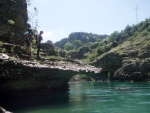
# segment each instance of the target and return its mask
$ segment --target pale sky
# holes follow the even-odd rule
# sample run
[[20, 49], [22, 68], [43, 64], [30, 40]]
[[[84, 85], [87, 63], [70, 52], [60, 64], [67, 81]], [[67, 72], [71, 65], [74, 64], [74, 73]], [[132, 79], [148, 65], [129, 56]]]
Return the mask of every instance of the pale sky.
[[120, 31], [124, 29], [127, 25], [132, 25], [137, 23], [136, 12], [136, 4], [138, 8], [137, 10], [138, 14], [138, 22], [144, 21], [146, 18], [150, 18], [150, 0], [30, 0], [32, 1], [32, 5], [28, 8], [29, 12], [33, 12], [33, 7], [37, 7], [38, 11], [38, 16], [33, 18], [38, 20], [38, 24], [39, 26], [38, 31], [42, 30], [44, 31], [43, 38], [43, 42], [50, 40], [54, 43], [61, 40], [63, 38], [67, 38], [71, 32], [84, 32], [97, 34], [101, 35], [105, 34], [109, 35], [115, 31]]

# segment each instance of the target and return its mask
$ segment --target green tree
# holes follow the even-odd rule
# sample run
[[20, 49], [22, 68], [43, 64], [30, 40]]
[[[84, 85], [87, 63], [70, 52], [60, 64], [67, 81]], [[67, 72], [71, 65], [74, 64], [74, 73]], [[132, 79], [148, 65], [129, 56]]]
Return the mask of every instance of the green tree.
[[74, 49], [78, 49], [82, 44], [83, 43], [79, 40], [75, 40], [73, 43], [73, 47]]
[[119, 33], [118, 31], [114, 31], [109, 37], [109, 42], [113, 42], [116, 41], [117, 38]]
[[64, 45], [64, 49], [68, 51], [72, 49], [73, 48], [73, 44], [71, 43], [67, 43]]
[[39, 27], [38, 24], [38, 20], [36, 18], [37, 14], [38, 16], [38, 11], [37, 7], [34, 7], [34, 12], [29, 12], [28, 10], [28, 22], [31, 23], [32, 28], [37, 29]]

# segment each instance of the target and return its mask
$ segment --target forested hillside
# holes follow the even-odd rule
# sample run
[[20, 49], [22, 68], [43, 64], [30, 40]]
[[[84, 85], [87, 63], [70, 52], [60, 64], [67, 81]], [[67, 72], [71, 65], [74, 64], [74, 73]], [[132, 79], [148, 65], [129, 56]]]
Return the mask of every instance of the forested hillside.
[[65, 49], [69, 51], [70, 50], [75, 50], [81, 47], [86, 44], [96, 42], [105, 38], [109, 36], [107, 35], [99, 35], [90, 33], [80, 32], [73, 32], [75, 33], [71, 33], [68, 38], [65, 38], [60, 41], [56, 42], [55, 45], [63, 49]]
[[75, 51], [70, 51], [69, 54], [71, 58], [83, 60], [83, 61], [97, 66], [103, 68], [103, 72], [100, 74], [104, 73], [104, 76], [100, 76], [103, 77], [100, 79], [108, 79], [108, 73], [110, 74], [109, 78], [113, 80], [123, 80], [131, 81], [129, 80], [137, 81], [146, 80], [150, 80], [150, 29], [150, 19], [146, 19], [145, 21], [138, 23], [140, 24], [129, 26], [128, 24], [125, 29], [120, 32], [116, 31], [115, 31], [108, 37], [98, 41], [85, 45], [84, 45], [77, 50]]

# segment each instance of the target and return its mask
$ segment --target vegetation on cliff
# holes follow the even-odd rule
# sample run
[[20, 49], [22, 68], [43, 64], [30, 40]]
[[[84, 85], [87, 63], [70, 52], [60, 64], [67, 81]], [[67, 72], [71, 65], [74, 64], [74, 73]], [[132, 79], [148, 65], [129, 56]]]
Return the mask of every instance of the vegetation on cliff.
[[[150, 19], [146, 19], [145, 21], [139, 23], [139, 24], [131, 26], [127, 26], [124, 30], [117, 34], [116, 35], [117, 32], [112, 33], [110, 37], [109, 37], [107, 41], [110, 42], [106, 45], [113, 43], [114, 42], [116, 43], [116, 47], [111, 48], [109, 51], [97, 57], [97, 60], [93, 61], [94, 64], [98, 64], [101, 67], [104, 61], [109, 73], [110, 72], [112, 72], [112, 79], [124, 81], [149, 81], [150, 79], [150, 47], [149, 49], [150, 45]], [[108, 60], [106, 56], [111, 56], [108, 54], [118, 54], [118, 61], [116, 62], [114, 62], [114, 55]], [[115, 66], [114, 65], [116, 63], [118, 64], [118, 68], [116, 65], [115, 67], [117, 68], [112, 71], [111, 69]], [[108, 66], [110, 65], [108, 64], [112, 64], [112, 68]], [[113, 38], [112, 36], [113, 34]]]
[[87, 45], [85, 44], [96, 42], [103, 39], [107, 37], [109, 35], [99, 35], [90, 33], [80, 32], [73, 32], [75, 33], [71, 33], [68, 38], [65, 38], [55, 43], [55, 45], [63, 49], [65, 49], [69, 51], [71, 50], [75, 50], [83, 46], [83, 45]]
[[[102, 77], [104, 72], [104, 77], [101, 78], [106, 79], [108, 79], [108, 73], [110, 73], [110, 77], [112, 80], [131, 81], [149, 81], [150, 79], [150, 28], [150, 19], [146, 19], [146, 20], [139, 23], [140, 24], [129, 26], [128, 24], [125, 28], [125, 29], [119, 32], [118, 31], [114, 31], [111, 35], [106, 37], [106, 38], [89, 43], [83, 44], [78, 48], [75, 49], [77, 50], [69, 51], [68, 55], [69, 54], [71, 58], [83, 60], [83, 61], [96, 66], [99, 67], [103, 68], [103, 73], [100, 73]], [[78, 40], [82, 40], [82, 38], [78, 38]]]

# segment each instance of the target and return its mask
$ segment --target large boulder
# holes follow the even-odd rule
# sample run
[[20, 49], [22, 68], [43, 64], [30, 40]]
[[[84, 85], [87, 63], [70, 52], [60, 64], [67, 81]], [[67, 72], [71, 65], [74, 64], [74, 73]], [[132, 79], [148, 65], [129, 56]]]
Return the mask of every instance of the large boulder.
[[59, 56], [64, 58], [67, 57], [67, 52], [66, 51], [55, 46], [53, 42], [51, 41], [47, 41], [46, 43], [42, 43], [41, 46], [41, 50], [42, 48], [41, 52], [42, 51], [44, 55], [53, 56]]
[[114, 77], [116, 80], [125, 81], [150, 81], [150, 58], [146, 58], [146, 59], [141, 60], [127, 59], [122, 62], [122, 67], [117, 70], [114, 75]]
[[108, 74], [111, 74], [109, 76], [111, 77], [109, 77], [112, 81], [114, 74], [114, 73], [117, 69], [121, 67], [122, 63], [122, 59], [120, 55], [117, 53], [111, 52], [109, 53], [108, 53], [97, 59], [95, 63], [92, 65], [96, 65], [97, 67], [101, 67], [102, 69], [102, 70], [99, 76], [100, 80], [108, 80]]

